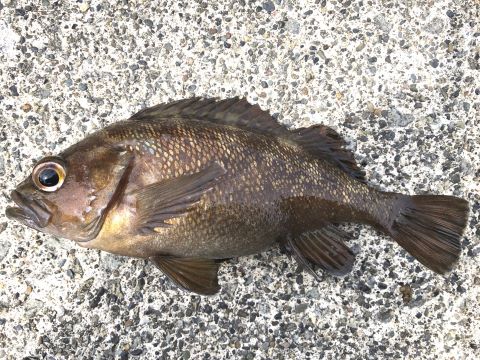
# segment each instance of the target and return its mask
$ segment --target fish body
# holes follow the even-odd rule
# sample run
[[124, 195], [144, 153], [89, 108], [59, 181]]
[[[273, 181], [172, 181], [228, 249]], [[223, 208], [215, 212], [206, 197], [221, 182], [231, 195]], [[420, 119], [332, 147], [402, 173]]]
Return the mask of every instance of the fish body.
[[[349, 236], [335, 225], [346, 221], [369, 224], [389, 235], [426, 266], [440, 273], [449, 270], [460, 254], [459, 240], [466, 223], [468, 204], [465, 200], [447, 196], [412, 196], [383, 192], [368, 186], [351, 153], [344, 149], [345, 142], [330, 128], [320, 125], [290, 131], [281, 125], [267, 113], [241, 99], [215, 100], [194, 98], [145, 109], [128, 120], [114, 124], [91, 135], [55, 157], [41, 160], [32, 173], [11, 195], [19, 207], [7, 209], [7, 215], [41, 231], [74, 240], [83, 247], [98, 249], [121, 255], [150, 259], [178, 285], [201, 294], [210, 294], [218, 291], [217, 273], [219, 260], [262, 252], [278, 243], [294, 255], [298, 262], [315, 274], [315, 265], [334, 274], [344, 274], [352, 268], [354, 256], [345, 243]], [[58, 178], [61, 182], [49, 187]]]
[[[322, 221], [338, 221], [341, 216], [354, 221], [354, 213], [348, 209], [351, 201], [362, 201], [362, 194], [368, 197], [373, 196], [373, 191], [364, 184], [358, 184], [357, 198], [353, 199], [348, 189], [356, 184], [356, 180], [329, 163], [307, 154], [295, 143], [239, 129], [192, 119], [185, 121], [167, 119], [163, 121], [131, 121], [111, 126], [95, 136], [105, 137], [114, 143], [131, 151], [135, 160], [129, 182], [125, 191], [126, 195], [109, 214], [98, 236], [83, 245], [110, 251], [113, 242], [117, 254], [140, 257], [149, 257], [153, 253], [166, 253], [177, 256], [223, 258], [242, 256], [261, 252], [298, 227], [299, 232], [317, 228]], [[168, 223], [172, 226], [160, 227], [151, 235], [135, 234], [129, 230], [136, 228], [135, 195], [127, 195], [152, 184], [197, 173], [213, 165], [221, 167], [219, 179], [187, 215], [173, 218]]]

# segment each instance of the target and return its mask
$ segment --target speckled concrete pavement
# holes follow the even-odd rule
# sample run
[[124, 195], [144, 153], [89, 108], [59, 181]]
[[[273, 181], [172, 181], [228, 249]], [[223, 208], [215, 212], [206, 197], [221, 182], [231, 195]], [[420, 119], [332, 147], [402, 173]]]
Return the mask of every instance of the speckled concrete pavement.
[[[480, 358], [479, 187], [480, 142], [479, 1], [330, 1], [326, 0], [222, 1], [122, 1], [115, 5], [103, 1], [79, 2], [0, 0], [0, 359], [20, 359], [26, 356], [51, 359], [160, 359], [254, 359], [372, 359], [376, 358], [469, 359]], [[422, 267], [395, 244], [367, 227], [353, 226], [347, 229], [356, 236], [351, 245], [358, 256], [353, 272], [342, 279], [323, 274], [319, 284], [277, 249], [260, 255], [229, 261], [220, 268], [221, 293], [212, 297], [201, 297], [178, 290], [150, 263], [82, 249], [70, 242], [44, 235], [7, 220], [4, 215], [9, 193], [41, 156], [57, 152], [103, 126], [125, 118], [145, 106], [195, 95], [225, 98], [239, 94], [278, 115], [278, 120], [293, 127], [325, 122], [347, 138], [371, 183], [383, 189], [411, 193], [455, 194], [469, 199], [472, 208], [462, 258], [452, 273], [440, 277]]]

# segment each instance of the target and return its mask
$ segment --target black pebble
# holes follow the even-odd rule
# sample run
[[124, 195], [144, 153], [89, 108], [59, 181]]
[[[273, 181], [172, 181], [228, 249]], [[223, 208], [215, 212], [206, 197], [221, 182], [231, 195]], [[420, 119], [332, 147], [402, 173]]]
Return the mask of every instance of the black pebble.
[[99, 304], [102, 296], [106, 293], [106, 289], [102, 287], [100, 287], [97, 292], [96, 296], [94, 298], [90, 303], [90, 308], [93, 308], [91, 309], [98, 307]]
[[130, 355], [137, 356], [138, 356], [142, 354], [143, 352], [143, 350], [141, 349], [135, 349], [130, 352], [132, 354]]
[[9, 89], [11, 93], [12, 96], [19, 96], [19, 94], [16, 86], [14, 85], [13, 85], [9, 87]]
[[453, 174], [451, 177], [451, 181], [456, 184], [457, 183], [459, 183], [461, 179], [460, 180], [460, 175], [457, 173]]
[[120, 340], [119, 336], [117, 334], [113, 333], [112, 332], [109, 342], [114, 344], [118, 344]]
[[21, 8], [17, 8], [16, 10], [15, 8], [15, 15], [19, 16], [23, 16], [21, 17], [25, 16], [26, 12], [25, 9]]
[[363, 292], [368, 293], [366, 294], [371, 293], [372, 290], [371, 289], [366, 283], [361, 282], [360, 284], [359, 282], [358, 289], [361, 290]]
[[385, 130], [380, 133], [380, 135], [386, 140], [394, 140], [395, 138], [395, 133], [393, 131], [389, 130]]
[[262, 6], [264, 10], [268, 12], [269, 13], [273, 12], [275, 10], [275, 6], [273, 2], [271, 1], [266, 1], [268, 2], [264, 2]]
[[430, 61], [430, 65], [435, 68], [437, 68], [439, 64], [439, 63], [438, 59], [433, 59]]
[[151, 28], [153, 27], [153, 21], [149, 19], [146, 19], [143, 21], [145, 25]]
[[387, 288], [387, 285], [384, 283], [378, 283], [378, 288], [383, 290]]

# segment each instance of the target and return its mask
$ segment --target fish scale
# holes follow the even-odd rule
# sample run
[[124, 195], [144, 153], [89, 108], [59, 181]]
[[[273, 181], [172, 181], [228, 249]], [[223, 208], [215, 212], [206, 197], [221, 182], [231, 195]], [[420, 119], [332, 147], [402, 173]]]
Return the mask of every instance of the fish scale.
[[[335, 202], [339, 208], [348, 185], [356, 181], [334, 167], [305, 153], [300, 147], [293, 143], [231, 127], [206, 123], [192, 118], [187, 122], [180, 122], [176, 119], [164, 119], [159, 121], [143, 121], [116, 124], [105, 130], [108, 138], [114, 141], [116, 145], [128, 147], [139, 158], [132, 172], [136, 180], [131, 186], [137, 189], [139, 182], [143, 187], [151, 183], [198, 172], [214, 160], [224, 167], [226, 172], [222, 180], [210, 191], [206, 193], [203, 200], [197, 206], [199, 210], [194, 210], [186, 216], [173, 219], [169, 223], [175, 226], [161, 229], [151, 237], [156, 241], [149, 242], [120, 230], [118, 235], [102, 231], [92, 245], [101, 246], [115, 236], [118, 244], [125, 237], [125, 248], [116, 250], [139, 256], [138, 250], [149, 254], [159, 249], [171, 255], [195, 257], [222, 258], [253, 254], [265, 250], [288, 232], [287, 222], [296, 219], [284, 213], [285, 206], [281, 203], [284, 198], [310, 197], [311, 201], [304, 201], [305, 209], [296, 207], [295, 215], [329, 207], [324, 202]], [[153, 156], [143, 145], [146, 141], [155, 144], [159, 151]], [[338, 209], [347, 217], [351, 217], [351, 212], [346, 209]], [[154, 250], [144, 244], [155, 243]], [[330, 212], [321, 221], [334, 214]], [[134, 130], [126, 130], [134, 125]], [[313, 222], [318, 223], [317, 215]]]

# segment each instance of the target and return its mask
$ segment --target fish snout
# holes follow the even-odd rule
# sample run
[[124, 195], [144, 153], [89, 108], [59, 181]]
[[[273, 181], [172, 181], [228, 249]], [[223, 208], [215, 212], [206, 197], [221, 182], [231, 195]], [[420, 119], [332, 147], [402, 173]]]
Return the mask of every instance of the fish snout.
[[11, 191], [11, 200], [18, 206], [12, 207], [8, 207], [6, 210], [6, 215], [7, 217], [18, 221], [26, 225], [37, 229], [46, 227], [49, 223], [52, 216], [52, 213], [46, 204], [42, 201], [34, 198], [16, 190]]

